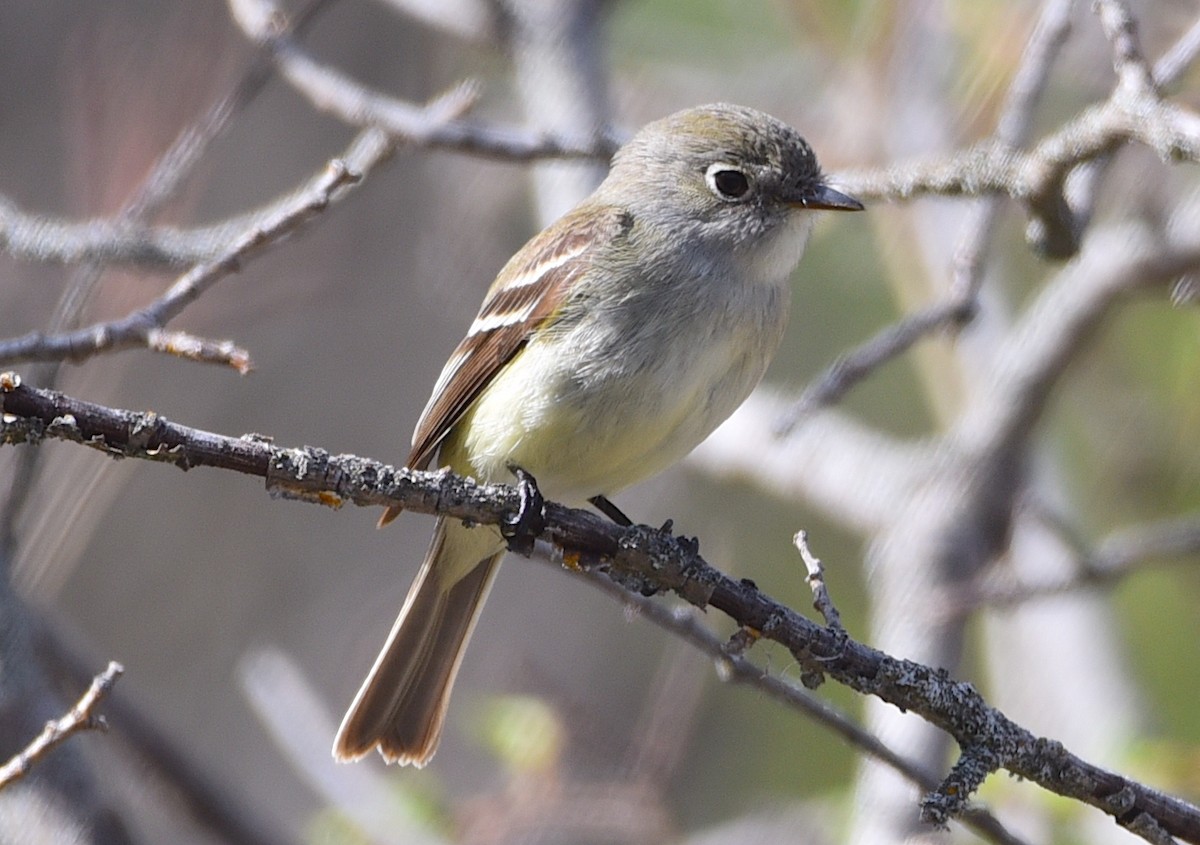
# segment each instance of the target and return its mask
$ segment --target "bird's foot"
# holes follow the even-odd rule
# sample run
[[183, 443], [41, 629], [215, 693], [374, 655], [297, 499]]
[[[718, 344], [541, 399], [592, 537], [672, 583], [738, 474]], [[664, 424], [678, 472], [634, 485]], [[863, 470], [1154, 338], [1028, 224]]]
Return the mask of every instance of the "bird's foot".
[[518, 512], [514, 518], [501, 526], [501, 532], [507, 541], [509, 550], [527, 557], [532, 554], [537, 539], [545, 529], [544, 499], [533, 475], [516, 465], [509, 465], [509, 470], [517, 477], [520, 500]]

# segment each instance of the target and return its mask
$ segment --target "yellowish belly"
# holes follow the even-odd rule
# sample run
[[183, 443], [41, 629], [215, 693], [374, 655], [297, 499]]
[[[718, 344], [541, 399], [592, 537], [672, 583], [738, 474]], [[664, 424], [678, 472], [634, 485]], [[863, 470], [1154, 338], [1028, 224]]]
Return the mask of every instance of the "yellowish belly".
[[529, 345], [486, 389], [448, 438], [442, 453], [442, 463], [486, 481], [510, 481], [510, 462], [531, 472], [548, 498], [570, 502], [601, 494], [608, 495], [662, 471], [692, 450], [743, 401], [760, 379], [782, 332], [782, 314], [778, 325], [753, 321], [679, 351], [672, 360], [658, 360], [628, 372], [608, 374], [599, 366], [597, 375], [581, 384], [576, 372], [564, 364], [565, 340]]

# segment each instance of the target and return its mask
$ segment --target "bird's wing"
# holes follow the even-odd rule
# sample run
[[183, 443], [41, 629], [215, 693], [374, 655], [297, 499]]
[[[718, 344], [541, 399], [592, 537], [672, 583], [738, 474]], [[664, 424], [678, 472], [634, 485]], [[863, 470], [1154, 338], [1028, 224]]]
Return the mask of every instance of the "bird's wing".
[[575, 210], [535, 237], [506, 265], [492, 285], [471, 328], [446, 363], [416, 427], [406, 466], [416, 469], [427, 468], [443, 439], [487, 386], [528, 341], [539, 326], [553, 317], [565, 300], [573, 282], [592, 265], [598, 255], [633, 224], [628, 213], [616, 207], [588, 205]]

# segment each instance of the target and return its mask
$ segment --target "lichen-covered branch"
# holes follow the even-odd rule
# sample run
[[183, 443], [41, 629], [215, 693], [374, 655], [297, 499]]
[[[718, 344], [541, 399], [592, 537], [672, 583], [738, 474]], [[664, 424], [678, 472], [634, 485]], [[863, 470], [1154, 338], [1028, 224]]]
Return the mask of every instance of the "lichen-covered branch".
[[[1160, 830], [1186, 841], [1200, 842], [1200, 808], [1082, 760], [1054, 741], [1036, 736], [988, 705], [972, 685], [954, 680], [944, 671], [892, 657], [850, 638], [843, 630], [822, 626], [766, 595], [751, 583], [722, 573], [700, 557], [696, 543], [647, 526], [619, 527], [590, 512], [547, 503], [543, 538], [583, 565], [614, 573], [623, 584], [645, 592], [670, 590], [696, 606], [718, 608], [737, 623], [788, 649], [812, 683], [826, 677], [916, 714], [948, 733], [973, 760], [985, 759], [987, 772], [1003, 769], [1055, 792], [1102, 809], [1130, 831]], [[0, 443], [36, 442], [47, 437], [78, 442], [112, 455], [170, 462], [182, 468], [214, 466], [263, 477], [271, 494], [327, 504], [398, 505], [410, 510], [497, 525], [511, 523], [520, 507], [518, 490], [502, 485], [481, 485], [445, 471], [432, 473], [393, 468], [358, 456], [333, 456], [318, 448], [281, 449], [262, 437], [231, 438], [174, 424], [155, 414], [117, 410], [21, 385], [14, 373], [0, 375]], [[926, 819], [938, 824], [963, 810], [970, 796], [961, 789], [958, 778], [944, 782], [923, 804]]]
[[[770, 674], [741, 653], [757, 639], [757, 635], [740, 628], [732, 641], [723, 642], [702, 620], [702, 615], [694, 609], [683, 606], [670, 607], [655, 599], [631, 592], [598, 572], [580, 569], [571, 571], [592, 586], [636, 610], [638, 616], [673, 634], [713, 660], [719, 677], [725, 682], [748, 686], [818, 722], [861, 752], [895, 769], [921, 789], [933, 793], [939, 786], [938, 778], [894, 751], [845, 713], [794, 683], [776, 674]], [[977, 805], [971, 805], [958, 816], [958, 820], [986, 841], [1004, 845], [1022, 845], [1023, 841], [1005, 828], [991, 813]]]

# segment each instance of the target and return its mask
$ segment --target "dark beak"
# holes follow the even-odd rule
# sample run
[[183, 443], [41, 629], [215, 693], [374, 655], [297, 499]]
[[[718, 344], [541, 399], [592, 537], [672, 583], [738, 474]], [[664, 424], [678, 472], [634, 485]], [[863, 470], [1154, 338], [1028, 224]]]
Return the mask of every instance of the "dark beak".
[[863, 204], [856, 199], [822, 184], [806, 192], [792, 203], [805, 208], [838, 211], [859, 211], [864, 209]]

